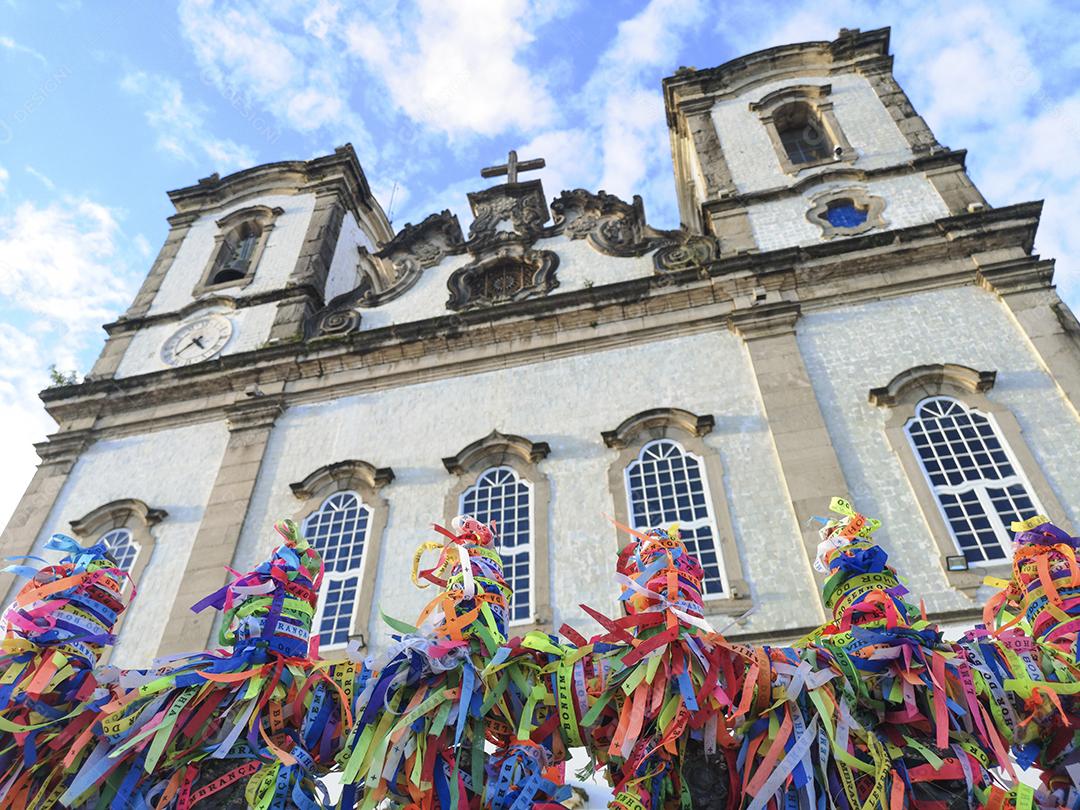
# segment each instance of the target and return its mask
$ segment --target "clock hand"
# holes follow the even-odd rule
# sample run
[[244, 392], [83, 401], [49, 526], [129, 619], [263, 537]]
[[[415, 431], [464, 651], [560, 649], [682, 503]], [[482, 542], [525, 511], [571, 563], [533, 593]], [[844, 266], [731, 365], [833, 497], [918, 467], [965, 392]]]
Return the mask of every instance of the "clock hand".
[[196, 345], [201, 349], [205, 347], [200, 337], [197, 336], [192, 338], [192, 342]]

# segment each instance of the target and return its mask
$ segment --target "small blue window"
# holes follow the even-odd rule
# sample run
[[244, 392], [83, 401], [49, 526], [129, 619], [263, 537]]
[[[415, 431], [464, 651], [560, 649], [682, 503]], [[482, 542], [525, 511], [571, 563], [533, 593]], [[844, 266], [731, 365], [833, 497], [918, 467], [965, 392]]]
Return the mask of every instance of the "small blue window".
[[824, 217], [834, 228], [853, 228], [864, 224], [869, 216], [867, 210], [858, 208], [851, 199], [843, 199], [828, 204]]

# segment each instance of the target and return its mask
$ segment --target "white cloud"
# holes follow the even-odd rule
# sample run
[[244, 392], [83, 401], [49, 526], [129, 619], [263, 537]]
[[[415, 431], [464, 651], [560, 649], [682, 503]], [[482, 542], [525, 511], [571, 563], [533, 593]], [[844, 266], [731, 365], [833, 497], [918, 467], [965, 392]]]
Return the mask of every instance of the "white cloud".
[[603, 151], [600, 186], [626, 199], [637, 193], [643, 194], [652, 221], [672, 226], [677, 221], [670, 161], [670, 146], [659, 79], [672, 72], [685, 38], [702, 24], [707, 9], [700, 0], [651, 0], [640, 13], [620, 23], [615, 37], [601, 56], [597, 67], [586, 85], [583, 102]]
[[37, 399], [37, 392], [49, 383], [47, 367], [52, 363], [62, 370], [77, 369], [80, 354], [101, 341], [101, 324], [113, 319], [126, 306], [134, 292], [135, 281], [128, 273], [120, 250], [121, 236], [117, 213], [87, 198], [67, 196], [45, 205], [26, 201], [0, 215], [0, 445], [9, 450], [0, 471], [0, 524], [5, 523], [33, 474], [37, 460], [29, 441], [40, 441], [54, 426]]
[[[250, 0], [225, 5], [214, 0], [184, 0], [180, 5], [181, 32], [191, 47], [205, 80], [245, 113], [253, 116], [252, 108], [256, 106], [298, 132], [328, 131], [337, 144], [351, 140], [361, 152], [371, 143], [361, 119], [349, 106], [349, 66], [342, 44], [333, 38], [340, 29], [337, 4], [323, 0], [310, 9], [310, 4], [283, 0], [262, 2]], [[296, 19], [303, 20], [299, 29]]]
[[216, 137], [210, 132], [205, 119], [206, 109], [202, 104], [186, 101], [180, 83], [170, 78], [141, 71], [127, 73], [121, 80], [122, 89], [146, 102], [145, 118], [157, 135], [157, 147], [177, 158], [194, 164], [207, 164], [209, 169], [225, 171], [248, 167], [256, 161], [252, 150], [229, 139]]
[[44, 65], [48, 65], [48, 60], [42, 53], [32, 48], [19, 43], [9, 36], [4, 35], [0, 35], [0, 47], [13, 53], [19, 53], [28, 55], [40, 62]]
[[10, 175], [8, 171], [2, 166], [0, 166], [0, 195], [6, 194], [7, 190], [7, 185]]
[[39, 181], [47, 189], [51, 191], [55, 190], [56, 186], [52, 179], [32, 166], [28, 164], [24, 168], [26, 172]]
[[476, 134], [490, 136], [511, 130], [534, 131], [555, 121], [556, 106], [542, 74], [531, 72], [523, 63], [522, 54], [536, 39], [527, 25], [537, 25], [533, 5], [525, 0], [506, 0], [495, 10], [485, 0], [464, 0], [452, 3], [421, 0], [415, 9], [379, 14], [357, 14], [344, 29], [348, 47], [386, 86], [395, 105], [417, 123], [452, 136]]

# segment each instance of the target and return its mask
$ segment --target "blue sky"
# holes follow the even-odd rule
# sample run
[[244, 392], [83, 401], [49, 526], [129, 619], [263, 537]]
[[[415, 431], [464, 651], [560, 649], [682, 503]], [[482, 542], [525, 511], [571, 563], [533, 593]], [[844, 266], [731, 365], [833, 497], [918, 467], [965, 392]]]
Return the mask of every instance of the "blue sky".
[[29, 444], [53, 429], [35, 394], [48, 383], [48, 366], [88, 372], [104, 338], [100, 326], [125, 309], [164, 238], [170, 207], [165, 191], [259, 163], [325, 154], [344, 141], [354, 143], [373, 189], [398, 226], [449, 206], [468, 223], [465, 192], [485, 186], [478, 173], [516, 147], [524, 159], [543, 155], [549, 166], [539, 174], [550, 197], [575, 186], [643, 197], [652, 224], [677, 226], [660, 80], [682, 64], [703, 68], [769, 45], [834, 37], [839, 28], [892, 25], [897, 77], [941, 142], [969, 151], [969, 171], [993, 205], [1047, 199], [1037, 250], [1058, 259], [1058, 284], [1075, 309], [1080, 302], [1080, 230], [1074, 227], [1080, 188], [1080, 11], [1075, 2], [901, 2], [686, 0], [375, 2], [260, 0], [159, 2], [0, 0], [0, 443], [7, 459], [0, 471], [0, 526], [18, 501], [37, 460]]

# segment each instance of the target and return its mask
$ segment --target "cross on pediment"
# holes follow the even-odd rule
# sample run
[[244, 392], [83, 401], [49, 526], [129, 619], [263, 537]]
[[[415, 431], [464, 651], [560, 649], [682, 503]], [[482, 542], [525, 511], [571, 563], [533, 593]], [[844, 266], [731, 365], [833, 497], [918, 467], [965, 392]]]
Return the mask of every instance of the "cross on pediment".
[[532, 159], [519, 162], [516, 150], [510, 150], [506, 164], [489, 167], [481, 169], [481, 176], [485, 178], [507, 175], [507, 185], [518, 183], [518, 173], [543, 168], [546, 164], [545, 159]]

